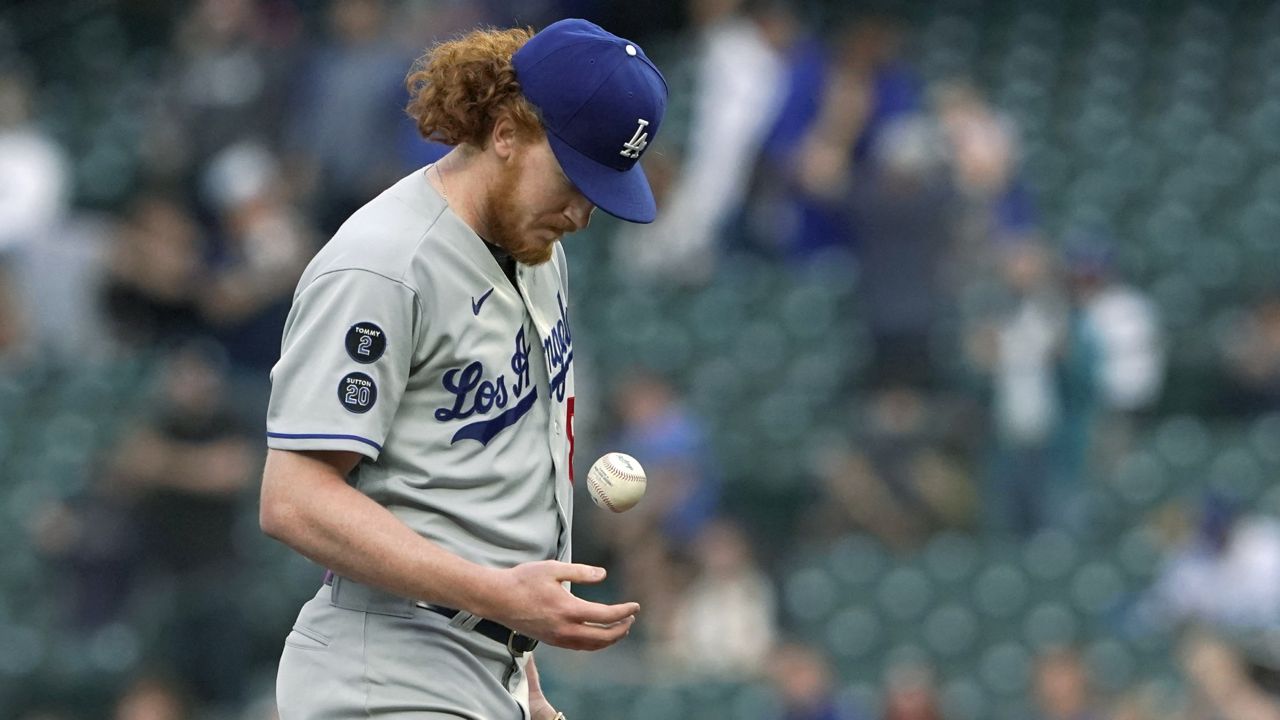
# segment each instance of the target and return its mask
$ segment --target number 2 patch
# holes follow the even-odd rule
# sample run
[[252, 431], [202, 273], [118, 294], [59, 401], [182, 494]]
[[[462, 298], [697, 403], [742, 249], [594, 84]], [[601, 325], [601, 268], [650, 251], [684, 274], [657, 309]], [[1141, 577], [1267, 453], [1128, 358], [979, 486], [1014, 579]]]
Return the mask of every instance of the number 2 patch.
[[338, 399], [345, 408], [352, 413], [361, 414], [368, 412], [375, 405], [377, 398], [377, 388], [372, 378], [364, 373], [352, 372], [345, 376], [340, 382], [338, 388]]
[[385, 351], [387, 342], [385, 334], [379, 326], [370, 322], [359, 322], [351, 327], [348, 331], [345, 338], [345, 345], [348, 355], [357, 362], [364, 364], [372, 363], [381, 358]]

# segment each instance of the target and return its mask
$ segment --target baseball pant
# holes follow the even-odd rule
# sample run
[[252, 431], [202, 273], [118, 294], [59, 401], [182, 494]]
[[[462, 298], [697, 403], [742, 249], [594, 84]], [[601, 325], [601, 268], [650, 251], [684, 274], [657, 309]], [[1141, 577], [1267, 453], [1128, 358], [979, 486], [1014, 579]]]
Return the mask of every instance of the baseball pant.
[[460, 627], [442, 615], [377, 590], [339, 578], [332, 587], [325, 586], [304, 605], [293, 628], [286, 639], [277, 677], [277, 701], [280, 720], [351, 720], [369, 718], [407, 720], [528, 720], [528, 684], [524, 669], [528, 655], [515, 659], [505, 646], [477, 632]]

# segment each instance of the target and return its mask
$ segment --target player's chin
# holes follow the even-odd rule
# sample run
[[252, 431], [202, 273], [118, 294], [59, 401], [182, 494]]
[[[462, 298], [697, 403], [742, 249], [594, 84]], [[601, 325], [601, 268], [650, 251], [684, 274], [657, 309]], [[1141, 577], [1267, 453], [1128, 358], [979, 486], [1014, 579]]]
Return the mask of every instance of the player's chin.
[[545, 242], [532, 241], [527, 243], [517, 250], [511, 251], [512, 257], [522, 264], [533, 266], [544, 264], [553, 258], [555, 241]]

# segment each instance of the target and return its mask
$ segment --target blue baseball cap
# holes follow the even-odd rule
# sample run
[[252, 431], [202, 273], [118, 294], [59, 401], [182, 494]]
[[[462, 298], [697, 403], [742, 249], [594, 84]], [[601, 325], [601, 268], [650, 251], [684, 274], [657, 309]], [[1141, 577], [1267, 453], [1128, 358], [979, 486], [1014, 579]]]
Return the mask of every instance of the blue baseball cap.
[[655, 137], [666, 109], [667, 89], [664, 77], [638, 46], [582, 19], [565, 19], [548, 26], [528, 40], [512, 57], [516, 76], [525, 97], [539, 110], [549, 143], [563, 171], [585, 197], [602, 210], [621, 219], [639, 223], [653, 222], [657, 212], [651, 189], [639, 161], [650, 141]]

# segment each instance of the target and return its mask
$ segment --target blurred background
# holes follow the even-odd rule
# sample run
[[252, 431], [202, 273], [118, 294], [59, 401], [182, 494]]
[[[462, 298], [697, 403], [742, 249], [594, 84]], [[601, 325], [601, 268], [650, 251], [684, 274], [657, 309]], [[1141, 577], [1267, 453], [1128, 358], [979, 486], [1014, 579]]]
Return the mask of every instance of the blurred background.
[[573, 720], [663, 718], [775, 720], [1231, 720], [1280, 718], [1280, 37], [1280, 4], [1255, 0], [931, 0], [922, 2], [379, 0], [8, 0], [0, 8], [0, 718], [31, 720], [271, 719], [275, 662], [298, 607], [316, 591], [323, 571], [259, 534], [256, 515], [269, 370], [300, 269], [354, 208], [447, 149], [421, 142], [403, 113], [405, 71], [427, 45], [484, 23], [536, 25], [577, 14], [642, 43], [670, 81], [670, 112], [645, 161], [662, 212], [653, 226], [626, 226], [603, 216], [568, 242], [578, 346], [578, 472], [607, 450], [630, 452], [649, 470], [650, 493], [635, 511], [615, 517], [578, 498], [577, 559], [610, 567], [609, 584], [581, 593], [642, 602], [642, 623], [624, 644], [592, 655], [539, 649], [546, 693]]

